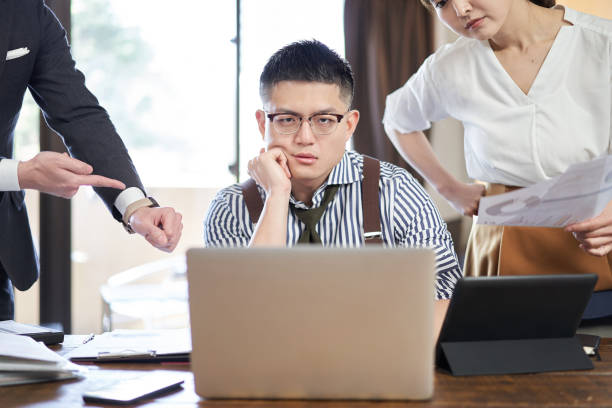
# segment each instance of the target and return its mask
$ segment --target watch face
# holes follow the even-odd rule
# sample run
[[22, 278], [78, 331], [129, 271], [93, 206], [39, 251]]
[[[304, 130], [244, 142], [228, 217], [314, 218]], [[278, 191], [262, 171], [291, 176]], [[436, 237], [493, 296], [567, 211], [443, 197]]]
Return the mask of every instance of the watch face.
[[130, 234], [134, 234], [136, 232], [132, 229], [131, 225], [123, 223], [123, 226], [126, 231]]

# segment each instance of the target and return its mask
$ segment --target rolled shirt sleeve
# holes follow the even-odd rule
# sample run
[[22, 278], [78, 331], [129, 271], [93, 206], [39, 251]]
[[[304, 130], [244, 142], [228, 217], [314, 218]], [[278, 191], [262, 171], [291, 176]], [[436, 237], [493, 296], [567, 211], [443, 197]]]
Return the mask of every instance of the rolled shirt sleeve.
[[215, 197], [210, 205], [209, 209], [204, 222], [204, 245], [207, 247], [246, 247], [249, 243], [252, 231], [245, 231], [245, 228], [250, 228], [251, 224], [247, 208], [242, 196], [242, 192], [240, 186], [236, 184], [220, 191]]
[[436, 299], [449, 299], [452, 295], [456, 282], [461, 278], [462, 274], [450, 234], [435, 205], [429, 196], [413, 177], [403, 170], [399, 175], [394, 178], [396, 194], [393, 203], [393, 212], [394, 238], [397, 245], [406, 247], [427, 248], [432, 249], [435, 253], [436, 275]]
[[404, 85], [387, 96], [383, 123], [387, 131], [395, 130], [401, 133], [408, 133], [427, 129], [431, 127], [431, 122], [448, 117], [439, 94], [439, 81], [434, 80], [432, 69], [435, 64], [435, 55], [429, 56], [419, 69]]

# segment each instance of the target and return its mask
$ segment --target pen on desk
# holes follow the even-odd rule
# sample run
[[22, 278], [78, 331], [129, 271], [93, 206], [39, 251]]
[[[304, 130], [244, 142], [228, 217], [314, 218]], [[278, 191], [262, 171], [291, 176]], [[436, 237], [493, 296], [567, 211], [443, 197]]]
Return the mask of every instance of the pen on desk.
[[112, 359], [135, 358], [144, 358], [142, 357], [155, 358], [156, 356], [156, 350], [140, 350], [124, 349], [126, 350], [114, 351], [102, 351], [98, 352], [98, 360], [107, 359]]
[[85, 344], [92, 340], [96, 336], [94, 335], [96, 334], [93, 333], [89, 334], [87, 338], [83, 341], [83, 344]]

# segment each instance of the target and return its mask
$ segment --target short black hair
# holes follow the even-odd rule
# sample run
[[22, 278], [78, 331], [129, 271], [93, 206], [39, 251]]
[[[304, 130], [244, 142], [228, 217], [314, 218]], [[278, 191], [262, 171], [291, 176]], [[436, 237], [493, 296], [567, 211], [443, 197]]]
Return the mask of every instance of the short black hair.
[[318, 82], [338, 85], [341, 97], [347, 101], [350, 107], [353, 98], [354, 80], [352, 70], [348, 62], [324, 44], [314, 39], [295, 42], [280, 49], [272, 55], [266, 64], [260, 77], [260, 97], [266, 101], [270, 88], [282, 81], [295, 81]]

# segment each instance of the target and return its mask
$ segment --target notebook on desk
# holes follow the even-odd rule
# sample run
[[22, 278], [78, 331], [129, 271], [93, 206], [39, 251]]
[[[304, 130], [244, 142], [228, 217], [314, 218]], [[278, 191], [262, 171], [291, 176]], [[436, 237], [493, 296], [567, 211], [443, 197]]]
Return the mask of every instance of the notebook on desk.
[[207, 398], [391, 399], [428, 399], [433, 394], [434, 342], [433, 313], [435, 283], [434, 252], [427, 250], [381, 248], [337, 249], [315, 247], [267, 249], [192, 249], [187, 252], [187, 265], [192, 343], [192, 366], [197, 394]]
[[123, 362], [189, 362], [191, 348], [190, 337], [187, 329], [167, 329], [165, 330], [117, 330], [97, 335], [92, 335], [84, 341], [83, 345], [74, 349], [63, 356], [75, 362], [93, 362], [100, 363]]

